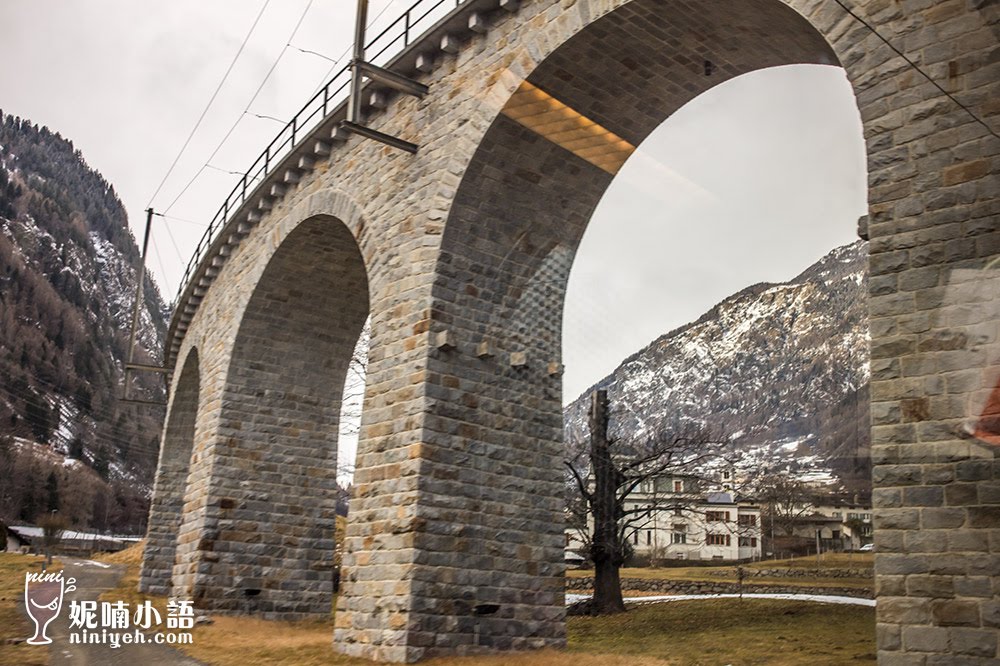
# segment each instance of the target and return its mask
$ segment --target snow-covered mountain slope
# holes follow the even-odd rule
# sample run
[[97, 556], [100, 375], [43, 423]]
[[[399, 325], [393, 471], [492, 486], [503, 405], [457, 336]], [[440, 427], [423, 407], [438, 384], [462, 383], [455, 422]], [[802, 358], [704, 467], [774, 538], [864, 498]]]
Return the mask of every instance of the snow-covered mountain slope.
[[[739, 466], [755, 470], [786, 471], [800, 478], [863, 493], [869, 486], [868, 398], [867, 245], [861, 241], [834, 250], [798, 276], [782, 284], [755, 284], [722, 301], [694, 322], [667, 333], [631, 357], [594, 387], [608, 389], [612, 416], [612, 435], [637, 441], [690, 424], [702, 424], [717, 438], [731, 439], [741, 458]], [[586, 436], [587, 392], [565, 408], [568, 446], [578, 446]]]

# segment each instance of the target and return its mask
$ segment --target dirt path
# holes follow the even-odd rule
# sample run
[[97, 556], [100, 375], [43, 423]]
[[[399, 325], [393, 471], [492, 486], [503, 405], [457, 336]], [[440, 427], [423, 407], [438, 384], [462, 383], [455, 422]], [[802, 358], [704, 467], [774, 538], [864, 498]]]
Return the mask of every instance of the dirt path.
[[[61, 558], [65, 564], [64, 576], [77, 578], [77, 591], [66, 594], [60, 615], [50, 626], [50, 635], [54, 641], [50, 648], [50, 666], [201, 666], [201, 663], [166, 645], [154, 644], [123, 644], [116, 649], [107, 644], [70, 644], [70, 601], [96, 600], [101, 593], [116, 586], [124, 570], [123, 565], [112, 565], [86, 560]], [[127, 633], [134, 634], [134, 629], [128, 629]], [[98, 622], [102, 621], [98, 613]]]

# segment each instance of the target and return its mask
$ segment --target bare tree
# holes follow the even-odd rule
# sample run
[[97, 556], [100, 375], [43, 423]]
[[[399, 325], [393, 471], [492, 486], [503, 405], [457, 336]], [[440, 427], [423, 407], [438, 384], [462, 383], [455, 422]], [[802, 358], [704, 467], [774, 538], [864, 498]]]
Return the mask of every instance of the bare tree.
[[685, 433], [660, 431], [641, 442], [632, 442], [609, 437], [608, 399], [606, 390], [596, 390], [591, 396], [589, 420], [589, 450], [566, 462], [575, 492], [568, 496], [569, 523], [582, 536], [595, 568], [594, 595], [590, 605], [590, 614], [611, 614], [624, 611], [620, 580], [620, 569], [632, 553], [627, 536], [648, 524], [656, 513], [664, 510], [689, 508], [695, 501], [694, 495], [679, 493], [652, 494], [652, 501], [631, 504], [625, 500], [644, 482], [655, 488], [654, 480], [667, 474], [697, 477], [711, 462], [726, 461], [730, 442], [713, 440], [701, 427], [687, 427]]
[[808, 486], [803, 482], [782, 474], [770, 474], [762, 479], [759, 486], [761, 499], [764, 505], [764, 516], [769, 525], [772, 537], [776, 528], [781, 530], [786, 537], [792, 535], [796, 522], [812, 510]]
[[38, 522], [43, 531], [43, 544], [46, 558], [45, 565], [51, 565], [53, 552], [60, 541], [63, 533], [68, 526], [68, 521], [56, 511], [52, 512], [43, 516]]

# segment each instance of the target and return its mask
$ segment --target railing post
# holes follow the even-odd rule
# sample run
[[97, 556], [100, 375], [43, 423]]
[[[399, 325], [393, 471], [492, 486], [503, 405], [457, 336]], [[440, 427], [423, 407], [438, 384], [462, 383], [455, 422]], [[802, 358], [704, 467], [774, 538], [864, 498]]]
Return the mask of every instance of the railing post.
[[[347, 105], [347, 119], [360, 124], [362, 107], [361, 90], [363, 76], [361, 64], [365, 59], [368, 0], [357, 0], [357, 8], [353, 52], [353, 58], [348, 68], [351, 76], [349, 83], [349, 97]], [[264, 182], [271, 173], [270, 164], [275, 140], [264, 150], [262, 171], [250, 178], [250, 170], [242, 175], [239, 205], [244, 205], [249, 199], [250, 190], [259, 182]], [[195, 275], [203, 254], [211, 243], [214, 233], [220, 225], [217, 218], [211, 221], [206, 232], [188, 265], [178, 290], [178, 299], [183, 292], [188, 279]], [[404, 26], [404, 47], [408, 47], [412, 40], [411, 32], [414, 28], [413, 10], [425, 4], [424, 0], [419, 0], [404, 12], [402, 19]], [[330, 111], [330, 102], [343, 91], [343, 83], [331, 94], [331, 86], [341, 74], [337, 75], [323, 87], [322, 118], [326, 118]], [[235, 201], [230, 202], [231, 193], [220, 212], [222, 216], [221, 228], [227, 223], [231, 208], [238, 208]], [[291, 147], [295, 147], [298, 136], [298, 114], [291, 120]], [[459, 7], [469, 0], [455, 0], [455, 6]], [[437, 0], [431, 9], [439, 7], [442, 0]], [[398, 19], [389, 27], [393, 28], [399, 23]], [[429, 15], [429, 10], [417, 22]]]

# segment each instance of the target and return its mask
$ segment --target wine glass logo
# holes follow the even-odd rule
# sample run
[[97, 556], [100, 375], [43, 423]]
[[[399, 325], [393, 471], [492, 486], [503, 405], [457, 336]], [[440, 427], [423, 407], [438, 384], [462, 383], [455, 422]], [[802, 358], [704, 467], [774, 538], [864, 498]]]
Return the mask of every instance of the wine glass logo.
[[26, 574], [25, 585], [25, 606], [27, 613], [35, 625], [35, 634], [25, 642], [32, 645], [42, 645], [51, 644], [52, 640], [46, 635], [46, 630], [51, 621], [57, 617], [61, 609], [64, 592], [64, 580], [61, 572], [55, 574], [31, 572]]

